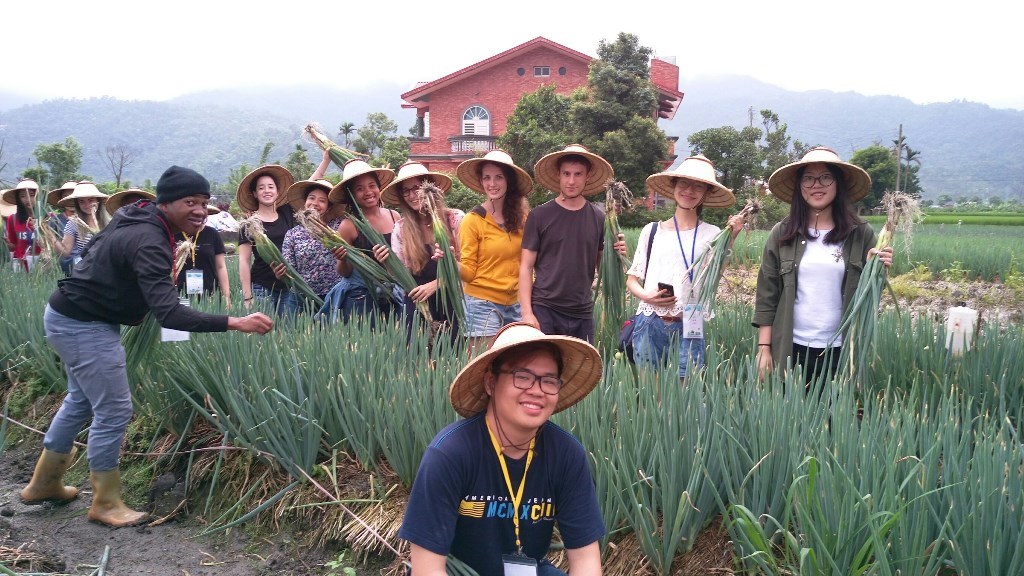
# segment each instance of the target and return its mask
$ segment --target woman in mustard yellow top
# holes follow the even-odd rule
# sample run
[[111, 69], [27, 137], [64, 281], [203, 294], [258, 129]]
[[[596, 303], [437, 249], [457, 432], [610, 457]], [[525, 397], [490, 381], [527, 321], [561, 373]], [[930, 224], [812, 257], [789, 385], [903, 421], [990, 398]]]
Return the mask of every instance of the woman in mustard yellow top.
[[533, 181], [526, 171], [516, 166], [510, 156], [502, 150], [493, 150], [481, 158], [470, 159], [460, 164], [457, 169], [458, 178], [469, 188], [486, 196], [486, 200], [465, 215], [460, 227], [460, 273], [464, 286], [466, 322], [462, 332], [469, 338], [470, 351], [479, 346], [485, 347], [502, 326], [522, 319], [518, 299], [518, 279], [523, 229], [529, 208], [526, 197], [533, 189]]

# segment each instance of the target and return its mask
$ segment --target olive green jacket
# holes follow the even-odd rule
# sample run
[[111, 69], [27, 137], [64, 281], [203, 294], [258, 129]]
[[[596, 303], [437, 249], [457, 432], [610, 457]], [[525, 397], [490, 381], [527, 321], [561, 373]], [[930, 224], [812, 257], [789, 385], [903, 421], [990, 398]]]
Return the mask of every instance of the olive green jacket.
[[[772, 356], [775, 366], [782, 366], [792, 354], [793, 339], [794, 305], [797, 292], [797, 271], [806, 247], [806, 237], [802, 234], [787, 244], [780, 244], [781, 222], [773, 227], [765, 246], [757, 281], [755, 308], [752, 324], [756, 327], [772, 325]], [[857, 287], [866, 260], [867, 252], [876, 244], [876, 235], [870, 224], [864, 222], [852, 231], [845, 240], [842, 248], [845, 271], [842, 287], [842, 302], [844, 313], [848, 308]]]

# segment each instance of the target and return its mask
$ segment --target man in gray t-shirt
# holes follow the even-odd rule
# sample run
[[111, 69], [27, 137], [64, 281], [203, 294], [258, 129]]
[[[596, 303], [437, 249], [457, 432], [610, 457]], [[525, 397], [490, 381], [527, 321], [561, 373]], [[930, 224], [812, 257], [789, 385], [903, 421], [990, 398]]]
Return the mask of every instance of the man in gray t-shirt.
[[[519, 284], [520, 302], [523, 320], [538, 327], [546, 334], [561, 334], [578, 337], [592, 343], [594, 334], [592, 285], [603, 244], [604, 212], [589, 202], [586, 197], [601, 190], [614, 173], [608, 162], [579, 145], [571, 145], [560, 151], [546, 155], [537, 162], [534, 171], [536, 180], [543, 186], [560, 194], [556, 198], [534, 209], [526, 222], [522, 244]], [[616, 242], [615, 250], [625, 251], [624, 242]]]

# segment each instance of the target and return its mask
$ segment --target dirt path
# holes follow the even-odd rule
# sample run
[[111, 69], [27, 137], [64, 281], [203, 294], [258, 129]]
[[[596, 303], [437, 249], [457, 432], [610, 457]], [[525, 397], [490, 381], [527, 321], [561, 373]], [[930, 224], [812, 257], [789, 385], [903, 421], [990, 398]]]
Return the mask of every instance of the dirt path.
[[[30, 479], [39, 450], [39, 443], [33, 438], [7, 450], [0, 457], [0, 562], [19, 572], [28, 571], [80, 575], [90, 575], [99, 564], [106, 546], [111, 547], [106, 572], [110, 576], [148, 575], [213, 576], [293, 575], [326, 575], [329, 571], [323, 565], [323, 555], [293, 550], [288, 537], [279, 537], [278, 543], [267, 540], [252, 542], [242, 529], [227, 536], [196, 538], [202, 527], [192, 521], [170, 521], [159, 526], [113, 529], [88, 521], [86, 513], [91, 497], [87, 481], [73, 482], [82, 492], [76, 500], [64, 506], [41, 505], [31, 506], [21, 503], [18, 492]], [[180, 500], [173, 490], [166, 496], [167, 502], [155, 502], [156, 509], [172, 509]], [[78, 461], [68, 475], [72, 478], [81, 478], [84, 461]]]

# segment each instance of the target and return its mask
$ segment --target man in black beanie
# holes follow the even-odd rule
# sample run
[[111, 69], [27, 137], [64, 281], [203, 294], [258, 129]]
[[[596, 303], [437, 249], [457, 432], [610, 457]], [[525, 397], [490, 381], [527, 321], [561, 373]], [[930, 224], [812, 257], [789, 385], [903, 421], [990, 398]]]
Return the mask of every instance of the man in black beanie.
[[107, 227], [91, 239], [71, 277], [60, 280], [43, 314], [46, 337], [66, 365], [68, 392], [44, 439], [44, 448], [31, 481], [20, 493], [26, 503], [65, 502], [77, 497], [77, 488], [63, 485], [63, 476], [73, 459], [73, 440], [91, 419], [87, 450], [94, 497], [87, 516], [92, 520], [115, 527], [134, 525], [144, 521], [147, 514], [129, 509], [120, 498], [119, 453], [125, 432], [132, 415], [132, 404], [120, 331], [120, 324], [138, 325], [149, 311], [163, 327], [193, 332], [222, 332], [228, 330], [265, 334], [273, 328], [273, 320], [260, 312], [240, 318], [207, 314], [180, 304], [172, 273], [175, 234], [180, 231], [193, 236], [203, 225], [210, 196], [209, 182], [193, 170], [172, 165], [157, 183], [156, 203], [143, 200], [119, 210]]

